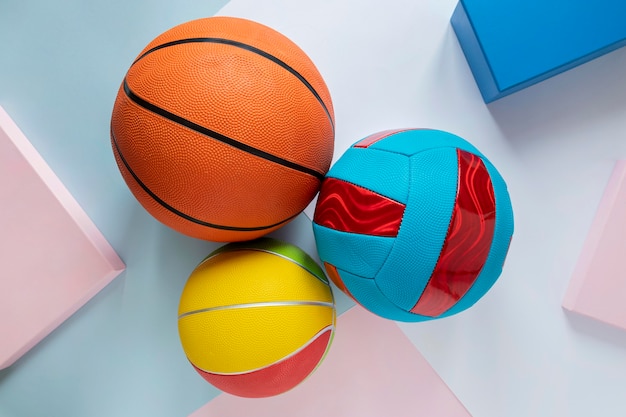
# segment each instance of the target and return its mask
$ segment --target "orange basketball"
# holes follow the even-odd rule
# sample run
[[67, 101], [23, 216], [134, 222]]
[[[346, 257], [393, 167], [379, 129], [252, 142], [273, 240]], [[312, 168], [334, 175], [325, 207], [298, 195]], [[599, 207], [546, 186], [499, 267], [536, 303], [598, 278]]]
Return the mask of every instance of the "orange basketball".
[[266, 26], [244, 19], [229, 17], [211, 17], [187, 22], [165, 32], [148, 44], [131, 65], [118, 92], [111, 118], [111, 142], [118, 166], [127, 185], [144, 208], [161, 222], [186, 235], [213, 241], [237, 241], [253, 239], [281, 227], [300, 213], [312, 200], [330, 166], [334, 145], [334, 114], [330, 94], [322, 77], [309, 57], [287, 37]]

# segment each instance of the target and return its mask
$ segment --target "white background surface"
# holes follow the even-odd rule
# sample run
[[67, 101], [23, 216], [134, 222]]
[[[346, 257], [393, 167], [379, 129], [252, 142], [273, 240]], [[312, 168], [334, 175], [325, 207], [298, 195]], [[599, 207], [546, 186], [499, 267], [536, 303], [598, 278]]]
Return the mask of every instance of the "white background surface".
[[[626, 332], [564, 312], [560, 305], [614, 161], [626, 157], [626, 48], [617, 51], [487, 106], [483, 102], [449, 23], [456, 1], [450, 0], [330, 1], [232, 0], [218, 14], [250, 18], [278, 29], [308, 52], [327, 81], [335, 108], [337, 132], [335, 160], [354, 141], [380, 130], [403, 127], [427, 127], [450, 131], [472, 142], [490, 159], [507, 181], [515, 213], [516, 229], [503, 275], [489, 293], [471, 309], [454, 317], [427, 323], [401, 324], [402, 328], [474, 417], [531, 416], [626, 416]], [[73, 0], [57, 3], [4, 0], [0, 5], [0, 102], [30, 139], [127, 263], [128, 270], [30, 353], [8, 370], [0, 371], [0, 416], [185, 416], [217, 394], [189, 368], [180, 349], [175, 326], [176, 307], [183, 283], [197, 262], [217, 245], [185, 239], [149, 218], [134, 201], [117, 172], [108, 143], [108, 124], [113, 101], [123, 74], [135, 55], [156, 35], [177, 23], [214, 13], [222, 3], [187, 0], [174, 3], [147, 1], [84, 2]], [[291, 240], [309, 251], [313, 248], [312, 234], [306, 222], [298, 221], [286, 232], [298, 234]], [[616, 248], [619, 257], [626, 248]]]
[[[503, 275], [490, 293], [471, 309], [455, 317], [427, 323], [403, 324], [402, 328], [474, 416], [626, 416], [626, 333], [590, 320], [567, 314], [559, 307], [614, 161], [626, 157], [626, 50], [620, 50], [487, 106], [483, 103], [449, 21], [456, 4], [455, 0], [366, 2], [358, 1], [319, 1], [308, 3], [284, 1], [231, 1], [219, 14], [249, 17], [274, 27], [294, 39], [315, 61], [331, 89], [337, 120], [336, 158], [353, 142], [376, 131], [401, 127], [428, 127], [450, 131], [474, 143], [496, 166], [507, 181], [515, 212], [516, 230]], [[626, 248], [616, 248], [616, 256], [626, 255]]]

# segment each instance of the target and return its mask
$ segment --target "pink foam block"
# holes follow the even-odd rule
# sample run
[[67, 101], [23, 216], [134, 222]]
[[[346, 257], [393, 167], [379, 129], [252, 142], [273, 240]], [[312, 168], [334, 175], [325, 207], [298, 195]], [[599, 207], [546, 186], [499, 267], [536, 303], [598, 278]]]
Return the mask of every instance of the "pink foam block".
[[626, 329], [626, 263], [626, 161], [618, 161], [610, 178], [589, 232], [563, 301], [563, 308], [621, 328]]
[[335, 337], [329, 353], [320, 367], [307, 379], [297, 387], [279, 396], [260, 399], [239, 398], [228, 394], [221, 394], [194, 413], [189, 417], [275, 417], [279, 416], [370, 417], [390, 416], [397, 417], [409, 416], [468, 417], [469, 413], [395, 323], [375, 316], [356, 306], [339, 317]]
[[7, 368], [77, 310], [124, 269], [123, 263], [96, 227], [5, 111], [0, 106], [0, 194], [2, 201], [0, 208], [0, 257], [1, 261], [0, 280], [0, 369]]

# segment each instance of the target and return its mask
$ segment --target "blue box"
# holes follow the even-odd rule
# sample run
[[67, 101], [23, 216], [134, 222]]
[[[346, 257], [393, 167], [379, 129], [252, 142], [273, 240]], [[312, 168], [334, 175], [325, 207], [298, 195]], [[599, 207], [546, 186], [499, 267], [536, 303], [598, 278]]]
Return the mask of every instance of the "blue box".
[[614, 50], [626, 44], [626, 0], [460, 0], [451, 19], [451, 23], [475, 78], [484, 100], [488, 103], [532, 85]]

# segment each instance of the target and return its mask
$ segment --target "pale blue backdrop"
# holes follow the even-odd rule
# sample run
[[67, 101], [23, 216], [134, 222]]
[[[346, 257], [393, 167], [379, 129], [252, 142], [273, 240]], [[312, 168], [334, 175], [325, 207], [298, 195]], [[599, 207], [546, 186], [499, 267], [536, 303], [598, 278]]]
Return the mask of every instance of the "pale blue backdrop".
[[[0, 103], [50, 165], [127, 264], [127, 270], [58, 329], [11, 367], [0, 372], [0, 417], [57, 416], [61, 417], [186, 416], [219, 393], [202, 380], [188, 364], [180, 347], [176, 326], [176, 313], [179, 296], [186, 278], [199, 261], [218, 245], [185, 237], [166, 228], [147, 215], [130, 194], [117, 170], [109, 142], [109, 123], [112, 106], [120, 83], [129, 65], [142, 48], [158, 34], [183, 21], [214, 15], [227, 0], [149, 1], [145, 0], [96, 2], [77, 0], [55, 2], [41, 1], [0, 0]], [[310, 221], [303, 215], [276, 235], [314, 253]], [[340, 298], [340, 309], [348, 307]]]

